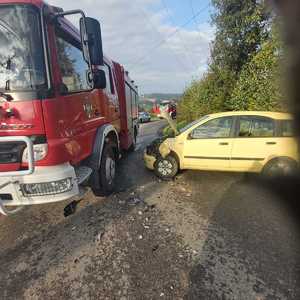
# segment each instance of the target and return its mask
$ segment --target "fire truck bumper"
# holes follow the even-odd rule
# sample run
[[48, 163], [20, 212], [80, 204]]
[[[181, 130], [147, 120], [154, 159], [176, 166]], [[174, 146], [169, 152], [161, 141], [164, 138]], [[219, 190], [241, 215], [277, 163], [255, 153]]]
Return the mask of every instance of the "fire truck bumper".
[[79, 194], [79, 190], [76, 176], [74, 168], [68, 163], [56, 166], [42, 167], [35, 167], [34, 173], [30, 175], [9, 177], [0, 177], [0, 205], [5, 206], [20, 206], [56, 202], [70, 199]]

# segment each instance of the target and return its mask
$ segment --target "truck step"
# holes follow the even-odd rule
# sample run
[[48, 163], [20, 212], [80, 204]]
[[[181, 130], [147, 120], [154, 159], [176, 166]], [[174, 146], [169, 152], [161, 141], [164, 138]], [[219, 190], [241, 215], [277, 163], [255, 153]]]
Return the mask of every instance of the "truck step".
[[89, 178], [92, 173], [92, 169], [88, 167], [84, 166], [81, 166], [77, 168], [76, 167], [75, 171], [77, 178], [78, 183], [79, 185], [81, 184]]

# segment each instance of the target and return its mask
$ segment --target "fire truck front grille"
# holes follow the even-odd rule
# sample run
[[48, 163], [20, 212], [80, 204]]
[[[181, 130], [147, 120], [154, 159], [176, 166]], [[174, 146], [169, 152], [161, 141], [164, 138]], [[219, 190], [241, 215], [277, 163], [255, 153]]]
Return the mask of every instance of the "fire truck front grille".
[[0, 145], [0, 164], [19, 163], [21, 163], [22, 159], [23, 150], [26, 148], [26, 144], [23, 142], [11, 142], [7, 143], [1, 142]]

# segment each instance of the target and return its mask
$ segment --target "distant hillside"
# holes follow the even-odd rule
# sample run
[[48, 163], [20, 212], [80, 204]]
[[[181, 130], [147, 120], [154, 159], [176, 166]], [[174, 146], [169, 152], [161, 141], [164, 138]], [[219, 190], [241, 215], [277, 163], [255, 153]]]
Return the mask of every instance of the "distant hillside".
[[[157, 99], [158, 102], [162, 100], [179, 100], [182, 95], [181, 94], [169, 93], [154, 93], [150, 94], [146, 94], [145, 93], [144, 98], [148, 98], [153, 99], [153, 98]], [[141, 96], [141, 100], [143, 99]]]
[[163, 100], [173, 100], [178, 101], [181, 97], [183, 95], [179, 94], [169, 93], [153, 93], [151, 94], [146, 94], [142, 96], [144, 97], [139, 97], [139, 107], [140, 111], [146, 111], [151, 112], [153, 108], [154, 103], [159, 103]]

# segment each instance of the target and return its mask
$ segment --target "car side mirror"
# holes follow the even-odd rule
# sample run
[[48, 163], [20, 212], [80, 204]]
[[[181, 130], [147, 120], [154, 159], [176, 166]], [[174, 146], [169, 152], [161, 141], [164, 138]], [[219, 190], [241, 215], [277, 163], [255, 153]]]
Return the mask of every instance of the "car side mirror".
[[100, 23], [96, 19], [88, 17], [83, 18], [83, 16], [80, 20], [80, 32], [83, 45], [88, 45], [87, 50], [88, 48], [88, 54], [86, 49], [82, 49], [85, 51], [83, 51], [84, 57], [87, 62], [90, 60], [91, 65], [103, 65], [104, 61], [103, 60], [103, 54], [102, 39]]
[[194, 139], [193, 135], [193, 131], [192, 131], [188, 134], [187, 139], [190, 140]]
[[97, 69], [98, 70], [95, 70], [93, 74], [94, 84], [94, 88], [99, 89], [105, 89], [106, 87], [106, 79], [105, 72], [106, 71]]

